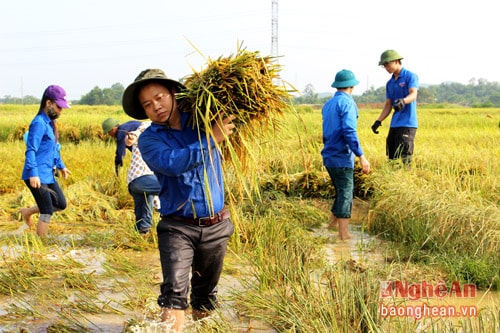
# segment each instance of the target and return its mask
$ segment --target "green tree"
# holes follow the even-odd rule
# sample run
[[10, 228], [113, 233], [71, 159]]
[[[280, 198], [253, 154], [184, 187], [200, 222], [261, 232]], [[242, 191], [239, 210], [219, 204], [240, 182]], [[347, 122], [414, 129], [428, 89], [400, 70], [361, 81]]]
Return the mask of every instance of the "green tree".
[[96, 86], [88, 93], [83, 96], [80, 100], [79, 104], [92, 105], [121, 105], [122, 96], [124, 91], [124, 86], [119, 83], [114, 83], [110, 88], [106, 88], [102, 89]]
[[102, 105], [103, 97], [103, 93], [101, 89], [97, 86], [95, 86], [90, 92], [82, 96], [80, 100], [80, 104], [89, 105]]
[[20, 104], [25, 105], [38, 104], [40, 103], [40, 99], [30, 95], [24, 96], [23, 98], [13, 97], [9, 95], [6, 95], [2, 98], [0, 98], [0, 104]]
[[315, 91], [314, 86], [311, 84], [307, 84], [304, 91], [304, 95], [307, 104], [313, 104], [317, 103], [318, 95]]
[[316, 94], [314, 88], [312, 84], [307, 84], [301, 96], [295, 97], [294, 102], [297, 104], [315, 104], [319, 103], [318, 96], [317, 92]]
[[367, 90], [360, 96], [356, 96], [355, 99], [357, 103], [381, 103], [385, 102], [385, 87], [380, 87], [376, 89], [372, 86]]
[[417, 99], [419, 103], [434, 103], [436, 98], [433, 90], [425, 87], [421, 87], [420, 89], [419, 87], [418, 95]]
[[489, 101], [492, 105], [496, 107], [500, 107], [500, 92], [495, 92], [489, 97]]
[[124, 86], [120, 83], [116, 83], [111, 86], [111, 88], [107, 88], [103, 89], [104, 100], [104, 104], [109, 105], [120, 105], [121, 103], [124, 90]]

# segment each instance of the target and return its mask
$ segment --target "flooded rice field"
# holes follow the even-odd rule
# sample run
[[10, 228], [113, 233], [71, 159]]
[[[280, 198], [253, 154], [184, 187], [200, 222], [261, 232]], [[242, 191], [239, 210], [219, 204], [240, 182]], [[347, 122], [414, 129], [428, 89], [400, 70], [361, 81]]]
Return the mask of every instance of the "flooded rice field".
[[[83, 235], [60, 235], [58, 242], [69, 245], [53, 247], [51, 251], [37, 255], [36, 261], [26, 255], [22, 238], [27, 232], [22, 225], [16, 229], [10, 228], [10, 233], [20, 236], [22, 242], [0, 245], [1, 268], [14, 261], [35, 271], [37, 267], [30, 267], [30, 261], [43, 263], [42, 269], [58, 269], [62, 266], [70, 267], [60, 277], [49, 272], [32, 272], [44, 276], [48, 276], [54, 281], [41, 281], [38, 285], [29, 285], [24, 280], [19, 280], [19, 292], [14, 295], [0, 294], [0, 333], [12, 332], [34, 333], [51, 332], [104, 332], [115, 333], [135, 332], [140, 333], [170, 332], [169, 325], [159, 322], [159, 309], [155, 301], [161, 281], [161, 269], [157, 251], [154, 245], [140, 251], [124, 247], [113, 253], [105, 252], [93, 247], [76, 247], [73, 245], [85, 239]], [[313, 231], [314, 235], [324, 240], [322, 250], [328, 263], [332, 265], [341, 261], [349, 265], [352, 270], [362, 271], [370, 267], [387, 265], [383, 241], [367, 233], [362, 226], [367, 214], [366, 204], [356, 200], [350, 227], [351, 240], [337, 241], [337, 232], [328, 230], [325, 224]], [[241, 275], [234, 275], [229, 270], [222, 275], [219, 287], [221, 309], [212, 316], [222, 318], [232, 326], [230, 332], [274, 333], [278, 332], [264, 322], [246, 317], [235, 310], [232, 295], [245, 292]], [[499, 306], [499, 293], [480, 291], [471, 298], [450, 298], [426, 300], [428, 305], [478, 307]], [[203, 322], [192, 322], [187, 315], [186, 333], [198, 332]], [[112, 268], [117, 265], [131, 266], [125, 275], [117, 274]], [[236, 254], [228, 251], [227, 262], [237, 262]], [[405, 305], [422, 304], [422, 299], [406, 300]], [[74, 323], [69, 327], [61, 324], [61, 319]], [[130, 306], [131, 300], [143, 306]], [[60, 284], [53, 284], [55, 280], [60, 280]], [[0, 270], [0, 275], [6, 275]], [[54, 285], [60, 286], [54, 290]]]

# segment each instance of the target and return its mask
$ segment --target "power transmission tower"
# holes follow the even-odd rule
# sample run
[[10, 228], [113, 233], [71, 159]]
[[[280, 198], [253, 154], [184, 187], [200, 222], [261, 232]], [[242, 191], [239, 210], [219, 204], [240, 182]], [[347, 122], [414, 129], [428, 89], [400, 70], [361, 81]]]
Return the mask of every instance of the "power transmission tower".
[[271, 47], [271, 55], [274, 59], [274, 61], [277, 61], [277, 58], [279, 54], [278, 51], [278, 0], [272, 0], [272, 26]]

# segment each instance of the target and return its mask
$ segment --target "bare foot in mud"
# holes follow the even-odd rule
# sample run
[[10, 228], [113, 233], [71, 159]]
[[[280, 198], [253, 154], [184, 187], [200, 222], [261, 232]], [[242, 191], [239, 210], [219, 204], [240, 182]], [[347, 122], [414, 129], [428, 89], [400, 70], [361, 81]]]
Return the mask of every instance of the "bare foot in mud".
[[22, 208], [20, 209], [20, 213], [22, 216], [24, 221], [29, 228], [33, 227], [32, 226], [32, 221], [31, 217], [30, 210], [29, 208]]
[[332, 214], [330, 218], [329, 223], [327, 227], [328, 230], [337, 230], [339, 226], [338, 222], [334, 215]]
[[338, 230], [338, 222], [334, 221], [332, 223], [331, 221], [327, 227], [328, 230]]
[[353, 238], [349, 235], [342, 235], [342, 237], [339, 233], [338, 239], [341, 240], [345, 241], [350, 239]]

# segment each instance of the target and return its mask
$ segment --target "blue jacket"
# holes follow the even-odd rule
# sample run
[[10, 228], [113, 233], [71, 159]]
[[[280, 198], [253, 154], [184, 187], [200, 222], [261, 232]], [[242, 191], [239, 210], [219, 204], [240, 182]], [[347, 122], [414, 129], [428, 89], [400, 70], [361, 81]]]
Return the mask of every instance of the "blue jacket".
[[157, 177], [161, 187], [159, 195], [161, 206], [159, 211], [163, 215], [173, 215], [191, 218], [210, 216], [220, 211], [224, 206], [224, 188], [220, 153], [216, 148], [212, 139], [207, 139], [206, 134], [193, 126], [189, 121], [191, 114], [181, 112], [181, 118], [182, 130], [177, 130], [153, 123], [139, 137], [138, 146], [144, 160]]
[[22, 179], [27, 180], [31, 177], [39, 177], [42, 184], [51, 184], [55, 183], [54, 170], [54, 166], [60, 169], [64, 169], [65, 165], [61, 159], [58, 147], [53, 129], [51, 125], [51, 121], [47, 114], [40, 110], [31, 123], [29, 127], [26, 143], [25, 162], [22, 174]]
[[141, 121], [128, 121], [118, 126], [118, 130], [116, 133], [115, 138], [117, 146], [116, 145], [115, 162], [115, 166], [123, 166], [123, 159], [126, 153], [126, 146], [125, 139], [128, 132], [135, 131], [141, 125]]
[[[402, 69], [396, 81], [392, 75], [390, 80], [386, 84], [386, 98], [391, 99], [394, 104], [395, 100], [406, 97], [409, 93], [410, 88], [418, 88], [419, 86], [417, 75], [403, 68]], [[392, 128], [402, 127], [417, 128], [418, 126], [417, 111], [417, 103], [416, 100], [404, 106], [403, 110], [393, 113], [390, 126]]]
[[354, 156], [361, 156], [363, 153], [357, 134], [357, 127], [358, 109], [356, 104], [351, 95], [342, 91], [337, 91], [334, 95], [322, 108], [322, 119], [323, 141], [324, 147], [321, 152], [324, 166], [332, 168], [354, 168]]

